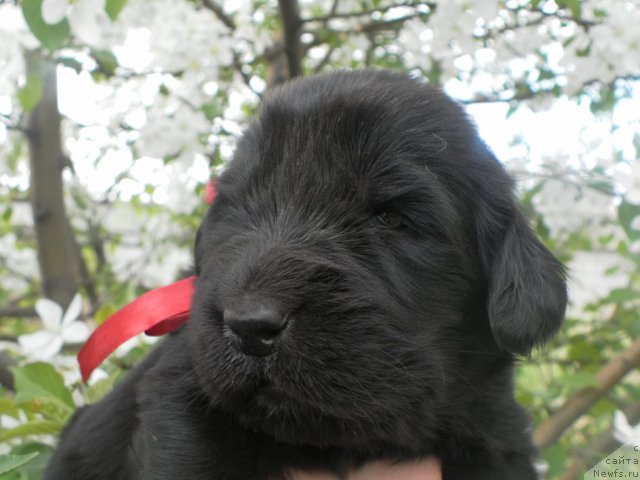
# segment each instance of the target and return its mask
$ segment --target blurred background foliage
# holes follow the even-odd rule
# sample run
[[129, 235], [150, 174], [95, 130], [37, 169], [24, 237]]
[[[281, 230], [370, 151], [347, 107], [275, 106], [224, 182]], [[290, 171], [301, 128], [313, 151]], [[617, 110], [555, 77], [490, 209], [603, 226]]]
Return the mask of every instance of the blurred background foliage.
[[234, 142], [267, 90], [291, 78], [340, 68], [383, 67], [426, 78], [466, 105], [485, 139], [519, 181], [519, 194], [537, 232], [570, 269], [571, 303], [564, 328], [556, 341], [517, 366], [517, 398], [533, 415], [547, 478], [565, 480], [582, 478], [582, 473], [635, 433], [630, 425], [640, 422], [640, 164], [640, 1], [634, 0], [211, 0], [0, 0], [0, 385], [0, 479], [39, 479], [56, 437], [77, 406], [98, 400], [149, 349], [150, 339], [141, 336], [122, 346], [83, 386], [74, 356], [91, 329], [143, 292], [174, 281], [190, 268], [194, 233], [207, 205], [202, 200], [207, 179], [218, 174], [232, 155]]

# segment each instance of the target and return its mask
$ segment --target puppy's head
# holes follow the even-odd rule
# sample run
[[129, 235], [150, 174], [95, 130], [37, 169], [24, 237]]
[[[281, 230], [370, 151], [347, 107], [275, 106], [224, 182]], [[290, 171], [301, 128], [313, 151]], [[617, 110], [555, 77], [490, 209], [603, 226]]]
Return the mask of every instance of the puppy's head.
[[563, 316], [566, 299], [562, 268], [533, 234], [515, 202], [510, 179], [471, 126], [460, 108], [437, 90], [403, 76], [382, 72], [345, 72], [293, 82], [272, 93], [239, 144], [234, 159], [217, 183], [218, 195], [199, 231], [196, 249], [198, 281], [188, 332], [197, 373], [212, 403], [236, 415], [242, 424], [288, 442], [324, 446], [332, 445], [373, 449], [391, 445], [414, 448], [435, 428], [463, 369], [474, 369], [478, 378], [489, 372], [494, 358], [511, 359], [511, 353], [524, 353], [556, 332]]

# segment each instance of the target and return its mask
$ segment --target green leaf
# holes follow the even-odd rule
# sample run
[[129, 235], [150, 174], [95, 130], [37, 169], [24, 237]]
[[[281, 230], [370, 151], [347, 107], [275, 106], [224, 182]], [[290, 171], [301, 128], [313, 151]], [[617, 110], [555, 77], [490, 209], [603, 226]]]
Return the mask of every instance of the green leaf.
[[26, 437], [32, 435], [36, 435], [57, 434], [61, 431], [65, 424], [64, 422], [49, 420], [34, 420], [11, 429], [6, 429], [0, 432], [0, 442], [5, 442], [12, 439]]
[[15, 379], [16, 394], [15, 399], [16, 403], [22, 403], [34, 400], [45, 401], [50, 401], [70, 414], [76, 408], [70, 392], [66, 387], [62, 376], [55, 369], [52, 365], [41, 362], [37, 362], [21, 367], [16, 367], [12, 368]]
[[92, 57], [94, 58], [98, 65], [98, 71], [108, 76], [113, 76], [118, 65], [117, 59], [113, 53], [107, 50], [92, 50], [91, 53]]
[[110, 304], [106, 304], [99, 307], [94, 315], [94, 320], [97, 325], [99, 325], [105, 321], [111, 315], [116, 312], [116, 308]]
[[579, 338], [574, 340], [569, 344], [568, 357], [571, 360], [584, 362], [589, 361], [595, 361], [599, 359], [601, 355], [601, 350], [592, 342]]
[[82, 69], [82, 63], [79, 61], [73, 58], [67, 57], [60, 57], [62, 58], [58, 58], [58, 62], [72, 69], [77, 73], [78, 73], [83, 70]]
[[556, 74], [552, 71], [548, 69], [542, 67], [539, 71], [538, 81], [554, 79], [556, 78]]
[[567, 0], [566, 2], [567, 6], [571, 12], [572, 16], [577, 19], [581, 18], [581, 0]]
[[622, 201], [618, 208], [618, 220], [631, 241], [635, 241], [640, 239], [640, 231], [632, 228], [632, 223], [637, 216], [640, 216], [640, 205], [636, 205], [625, 201]]
[[102, 379], [87, 388], [84, 393], [87, 403], [90, 404], [96, 403], [112, 390], [115, 382], [115, 377], [113, 374], [112, 376]]
[[589, 106], [592, 113], [596, 114], [602, 112], [611, 112], [614, 106], [616, 101], [616, 97], [614, 89], [609, 85], [604, 84], [600, 86], [598, 98], [592, 98], [591, 102]]
[[30, 454], [24, 455], [0, 455], [0, 474], [4, 474], [14, 470], [25, 464], [38, 455], [39, 453], [35, 452]]
[[6, 415], [10, 416], [14, 418], [19, 418], [19, 410], [14, 401], [10, 398], [0, 397], [0, 415]]
[[619, 288], [612, 290], [607, 298], [607, 303], [621, 303], [629, 301], [634, 301], [639, 300], [640, 296], [639, 292], [634, 289], [630, 288]]
[[578, 371], [576, 372], [572, 372], [564, 377], [562, 380], [563, 385], [568, 387], [573, 390], [577, 390], [581, 388], [588, 387], [598, 387], [599, 384], [594, 374], [584, 371]]
[[18, 90], [17, 95], [20, 103], [24, 111], [28, 113], [38, 104], [43, 94], [44, 82], [41, 76], [35, 73], [30, 73], [27, 78], [26, 84]]
[[23, 443], [12, 448], [10, 454], [15, 455], [23, 455], [35, 453], [39, 453], [37, 457], [21, 467], [19, 471], [25, 475], [26, 479], [31, 480], [42, 480], [45, 469], [48, 464], [54, 450], [51, 446], [38, 442], [29, 442], [27, 443]]
[[548, 475], [553, 475], [553, 478], [557, 478], [557, 475], [559, 475], [565, 471], [565, 464], [570, 456], [566, 450], [566, 448], [559, 444], [555, 444], [550, 447], [545, 449], [543, 453], [544, 455], [544, 459], [547, 463], [549, 467]]
[[69, 24], [66, 18], [54, 25], [49, 25], [43, 20], [41, 10], [43, 0], [23, 0], [21, 3], [22, 12], [26, 22], [34, 36], [40, 41], [42, 45], [51, 51], [55, 51], [64, 46], [70, 36], [70, 31]]
[[201, 108], [206, 117], [210, 122], [221, 115], [221, 110], [217, 103], [213, 101], [209, 101], [211, 102], [204, 103]]
[[106, 0], [105, 10], [112, 21], [115, 21], [126, 4], [128, 0]]
[[19, 160], [22, 158], [22, 154], [24, 149], [24, 142], [20, 139], [14, 143], [10, 151], [6, 151], [7, 144], [5, 142], [5, 161], [8, 168], [11, 173], [16, 173], [18, 165]]
[[7, 222], [11, 220], [13, 214], [13, 210], [11, 205], [5, 209], [3, 215], [2, 213], [2, 217], [3, 221]]
[[601, 8], [593, 8], [592, 12], [595, 18], [599, 19], [603, 19], [607, 17], [608, 17], [608, 12], [605, 10]]

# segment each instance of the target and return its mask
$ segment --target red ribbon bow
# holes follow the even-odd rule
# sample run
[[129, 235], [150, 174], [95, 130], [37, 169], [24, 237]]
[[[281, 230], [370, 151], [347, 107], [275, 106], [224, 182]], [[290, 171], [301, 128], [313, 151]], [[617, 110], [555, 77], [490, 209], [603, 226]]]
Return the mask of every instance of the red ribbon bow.
[[[129, 339], [143, 332], [151, 336], [159, 336], [172, 332], [188, 321], [191, 308], [191, 302], [195, 288], [196, 277], [192, 276], [169, 285], [148, 292], [113, 314], [94, 331], [80, 351], [77, 356], [83, 380], [87, 381], [93, 371], [119, 346]], [[211, 181], [207, 185], [205, 197], [206, 202], [211, 204], [216, 196], [215, 182]]]

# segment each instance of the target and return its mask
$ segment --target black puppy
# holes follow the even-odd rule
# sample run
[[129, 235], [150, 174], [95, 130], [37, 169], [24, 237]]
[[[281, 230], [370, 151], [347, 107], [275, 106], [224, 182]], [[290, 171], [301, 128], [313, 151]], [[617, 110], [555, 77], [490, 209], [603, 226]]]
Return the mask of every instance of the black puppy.
[[516, 204], [510, 179], [459, 107], [438, 90], [406, 77], [380, 71], [343, 72], [293, 82], [270, 93], [259, 116], [240, 140], [235, 157], [217, 183], [218, 195], [196, 238], [197, 289], [189, 324], [162, 344], [102, 401], [78, 412], [65, 432], [45, 477], [50, 480], [182, 479], [195, 480], [270, 480], [286, 478], [291, 468], [332, 471], [338, 476], [371, 459], [402, 461], [435, 455], [442, 461], [444, 480], [528, 480], [537, 478], [528, 417], [512, 398], [513, 357], [552, 337], [561, 324], [567, 299], [562, 267], [535, 237]]

